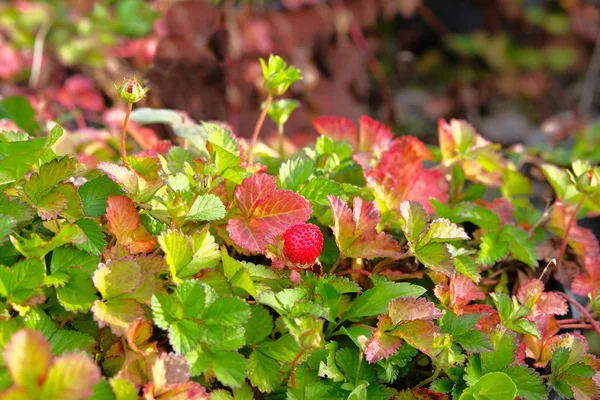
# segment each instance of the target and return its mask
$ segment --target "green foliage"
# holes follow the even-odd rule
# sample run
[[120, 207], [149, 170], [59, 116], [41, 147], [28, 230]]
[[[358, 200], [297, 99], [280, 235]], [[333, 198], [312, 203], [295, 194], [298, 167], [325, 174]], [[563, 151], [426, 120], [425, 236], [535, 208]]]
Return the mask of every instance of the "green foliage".
[[[598, 211], [599, 169], [585, 162], [576, 162], [567, 170], [547, 164], [541, 168], [562, 202], [539, 221], [528, 198], [531, 184], [499, 147], [486, 141], [465, 121], [441, 121], [438, 163], [431, 169], [433, 155], [417, 138], [395, 138], [389, 129], [366, 116], [357, 130], [348, 120], [332, 117], [321, 119], [317, 142], [287, 156], [267, 148], [249, 165], [239, 140], [225, 123], [196, 123], [179, 111], [139, 109], [131, 116], [136, 122], [169, 124], [179, 142], [171, 148], [162, 142], [141, 154], [127, 157], [126, 166], [103, 160], [88, 171], [75, 157], [61, 155], [55, 146], [63, 131], [57, 125], [45, 138], [18, 132], [0, 132], [0, 354], [0, 399], [136, 399], [141, 392], [148, 398], [252, 399], [260, 391], [266, 398], [389, 399], [449, 396], [454, 399], [546, 399], [550, 387], [563, 397], [598, 398], [598, 362], [579, 335], [559, 333], [557, 317], [567, 312], [567, 301], [559, 294], [544, 291], [542, 280], [532, 279], [553, 242], [540, 243], [554, 233], [568, 238], [569, 251], [560, 255], [573, 263], [582, 262], [582, 274], [574, 277], [573, 291], [597, 284], [595, 241], [575, 222], [569, 227], [565, 223], [575, 208]], [[283, 235], [292, 226], [309, 222], [317, 225], [324, 237], [323, 251], [313, 265], [298, 265], [287, 260]], [[280, 96], [301, 75], [275, 56], [262, 63], [267, 94]], [[154, 20], [148, 8], [135, 0], [117, 5], [120, 25], [138, 5], [141, 19], [122, 30], [132, 36], [142, 34]], [[37, 135], [42, 128], [21, 99], [4, 103], [0, 111]], [[283, 99], [266, 110], [277, 125], [283, 125], [297, 104]], [[595, 312], [598, 300], [590, 295]]]

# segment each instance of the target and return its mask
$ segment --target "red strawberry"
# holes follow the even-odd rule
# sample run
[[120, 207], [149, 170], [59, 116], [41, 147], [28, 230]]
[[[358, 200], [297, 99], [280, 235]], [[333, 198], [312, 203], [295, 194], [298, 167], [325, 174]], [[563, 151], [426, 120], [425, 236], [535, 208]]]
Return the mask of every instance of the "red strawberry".
[[307, 265], [314, 264], [322, 251], [323, 243], [323, 235], [317, 226], [313, 224], [298, 224], [289, 228], [283, 233], [282, 238], [284, 242], [283, 251], [285, 257], [291, 262], [296, 264]]

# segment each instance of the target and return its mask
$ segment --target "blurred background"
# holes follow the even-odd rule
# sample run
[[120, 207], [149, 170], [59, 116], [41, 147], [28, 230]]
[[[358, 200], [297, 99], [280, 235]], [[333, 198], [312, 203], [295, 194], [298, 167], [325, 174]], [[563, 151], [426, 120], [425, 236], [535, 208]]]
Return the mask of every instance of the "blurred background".
[[[435, 142], [437, 119], [455, 117], [468, 119], [489, 139], [507, 145], [519, 143], [535, 146], [563, 164], [571, 158], [573, 146], [599, 161], [594, 131], [586, 133], [585, 147], [573, 137], [585, 130], [598, 110], [597, 81], [600, 68], [600, 54], [593, 55], [599, 41], [599, 7], [596, 1], [574, 0], [229, 0], [53, 0], [41, 1], [3, 0], [0, 5], [0, 96], [25, 96], [38, 116], [79, 128], [112, 125], [121, 114], [112, 106], [115, 98], [114, 84], [134, 74], [152, 89], [145, 105], [183, 110], [195, 120], [226, 120], [240, 136], [249, 136], [257, 118], [261, 100], [259, 58], [275, 53], [303, 71], [304, 81], [293, 86], [290, 95], [303, 104], [285, 128], [297, 144], [304, 144], [315, 136], [310, 120], [317, 115], [345, 116], [355, 121], [365, 113], [393, 126], [396, 133], [416, 135], [427, 142]], [[161, 137], [169, 137], [173, 132], [159, 131]], [[275, 125], [267, 125], [264, 131], [275, 131]]]

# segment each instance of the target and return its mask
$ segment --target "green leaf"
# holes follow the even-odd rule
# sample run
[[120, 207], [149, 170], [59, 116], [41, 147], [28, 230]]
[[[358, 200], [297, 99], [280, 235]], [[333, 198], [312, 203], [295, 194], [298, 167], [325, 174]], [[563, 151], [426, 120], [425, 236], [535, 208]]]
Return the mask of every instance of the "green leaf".
[[109, 196], [116, 196], [124, 194], [121, 187], [107, 176], [106, 175], [102, 175], [87, 182], [78, 189], [85, 215], [89, 217], [98, 217], [106, 214], [107, 200]]
[[186, 217], [187, 220], [200, 221], [212, 221], [224, 218], [225, 214], [225, 207], [222, 202], [217, 196], [210, 194], [206, 194], [204, 195], [198, 196], [192, 205]]
[[300, 102], [296, 100], [290, 99], [280, 99], [280, 100], [271, 102], [267, 110], [268, 115], [273, 121], [277, 125], [284, 125], [287, 121], [291, 115], [294, 110], [300, 106]]
[[482, 314], [465, 314], [458, 316], [451, 311], [450, 310], [446, 310], [443, 317], [440, 320], [440, 331], [443, 333], [447, 333], [453, 336], [459, 336], [464, 334], [470, 331], [477, 323], [482, 317]]
[[282, 362], [291, 363], [300, 351], [301, 349], [291, 334], [285, 334], [275, 341], [266, 340], [259, 343], [256, 348], [269, 357]]
[[321, 205], [319, 206], [329, 207], [329, 201], [327, 197], [331, 195], [342, 198], [345, 202], [347, 198], [346, 194], [342, 187], [337, 183], [329, 179], [318, 177], [307, 182], [298, 193], [308, 200], [314, 205]]
[[273, 328], [273, 319], [269, 312], [264, 307], [257, 305], [252, 305], [250, 308], [251, 313], [250, 317], [244, 326], [245, 330], [246, 343], [249, 345], [255, 345], [261, 342], [271, 335]]
[[0, 103], [0, 119], [7, 119], [13, 121], [18, 126], [26, 132], [31, 134], [40, 128], [35, 119], [36, 113], [25, 96], [11, 96], [9, 97], [5, 97]]
[[478, 380], [476, 384], [466, 389], [460, 397], [460, 400], [514, 400], [517, 393], [517, 387], [507, 374], [500, 372], [493, 372], [485, 375]]
[[436, 201], [432, 203], [436, 212], [439, 217], [448, 219], [455, 223], [471, 222], [487, 230], [497, 230], [500, 225], [500, 221], [498, 215], [486, 208], [470, 202], [461, 202], [452, 209], [451, 209], [444, 204]]
[[507, 374], [515, 384], [517, 388], [517, 396], [530, 400], [546, 400], [548, 396], [546, 385], [543, 382], [538, 375], [525, 366], [515, 365], [517, 366], [509, 366], [502, 371]]
[[488, 232], [481, 237], [480, 251], [478, 252], [476, 262], [482, 265], [489, 266], [494, 264], [504, 258], [508, 254], [509, 248], [509, 241], [500, 240], [500, 232]]
[[11, 234], [17, 223], [15, 219], [11, 216], [0, 214], [0, 244], [4, 242], [9, 235]]
[[84, 250], [95, 255], [100, 255], [104, 250], [106, 246], [105, 237], [100, 226], [96, 222], [91, 219], [84, 218], [76, 221], [75, 224], [80, 227], [86, 237], [86, 241], [82, 243], [76, 243], [75, 246], [79, 249]]
[[245, 265], [229, 256], [225, 247], [222, 247], [221, 252], [221, 256], [223, 269], [223, 273], [233, 288], [240, 288], [246, 291], [256, 299], [257, 295], [257, 292], [249, 272]]
[[425, 289], [419, 286], [406, 283], [401, 283], [385, 282], [376, 285], [372, 288], [365, 291], [353, 302], [350, 308], [344, 315], [344, 320], [348, 320], [366, 317], [367, 316], [378, 315], [386, 312], [390, 300], [402, 297], [418, 297], [425, 293]]
[[247, 360], [241, 355], [237, 353], [227, 352], [211, 352], [211, 358], [213, 371], [217, 379], [223, 384], [233, 388], [241, 386], [245, 380], [246, 374]]
[[451, 276], [455, 268], [455, 266], [447, 246], [445, 243], [432, 243], [422, 247], [418, 247], [415, 253], [416, 258], [427, 267], [437, 272], [439, 272]]
[[131, 382], [123, 378], [112, 378], [110, 381], [110, 385], [114, 393], [117, 400], [138, 400], [137, 391]]
[[427, 213], [424, 208], [420, 203], [413, 201], [405, 201], [400, 204], [400, 214], [401, 218], [400, 222], [404, 233], [409, 241], [418, 242], [421, 238], [427, 226], [429, 218]]
[[200, 328], [197, 323], [189, 320], [184, 320], [178, 321], [169, 326], [169, 340], [175, 351], [179, 354], [186, 354], [192, 351], [200, 342]]
[[457, 342], [466, 350], [470, 352], [483, 352], [488, 350], [492, 350], [492, 346], [488, 338], [482, 331], [476, 330], [471, 330], [456, 337], [455, 340]]
[[0, 187], [9, 183], [22, 179], [35, 163], [41, 158], [45, 151], [51, 147], [62, 135], [63, 131], [61, 127], [56, 125], [49, 133], [47, 138], [37, 138], [25, 141], [11, 142], [0, 142]]
[[537, 266], [537, 259], [535, 243], [529, 237], [528, 233], [513, 225], [504, 225], [504, 226], [500, 234], [500, 239], [509, 242], [510, 250], [512, 257], [525, 263], [533, 268]]
[[236, 326], [243, 325], [250, 317], [250, 310], [248, 305], [244, 300], [233, 297], [225, 297], [218, 299], [208, 307], [208, 308], [205, 312], [204, 317], [206, 321], [212, 320], [217, 321], [221, 324], [227, 326]]
[[[239, 145], [232, 133], [227, 129], [219, 125], [208, 123], [203, 123], [203, 126], [208, 135], [208, 141], [214, 149], [215, 155], [214, 161], [217, 165], [219, 174], [228, 169], [239, 166], [241, 159]], [[240, 181], [235, 183], [241, 183], [241, 179]]]
[[294, 191], [298, 192], [301, 186], [305, 184], [315, 170], [315, 163], [312, 159], [305, 157], [300, 157], [302, 158], [290, 159], [281, 164], [279, 171], [279, 179], [281, 183], [281, 188]]
[[[97, 300], [96, 291], [90, 278], [89, 274], [73, 268], [68, 274], [69, 279], [64, 286], [56, 288], [57, 296], [60, 303], [67, 310], [76, 312], [81, 311], [85, 312], [89, 311], [95, 301]], [[57, 275], [62, 273], [58, 273], [54, 275]]]
[[151, 299], [151, 305], [154, 321], [155, 324], [162, 329], [168, 330], [173, 323], [183, 318], [183, 306], [181, 302], [171, 296], [158, 294], [154, 294]]
[[269, 357], [257, 350], [256, 350], [250, 354], [248, 362], [248, 376], [253, 385], [263, 392], [271, 392], [281, 385], [283, 378], [283, 372], [278, 362]]
[[481, 360], [482, 370], [484, 373], [489, 372], [501, 371], [513, 362], [514, 358], [514, 353], [516, 349], [515, 340], [513, 336], [506, 330], [502, 328], [499, 328], [491, 334], [490, 337], [494, 350], [490, 352], [485, 352], [480, 354]]
[[136, 37], [141, 37], [151, 32], [154, 21], [160, 16], [160, 13], [156, 12], [149, 4], [142, 0], [121, 0], [115, 6], [116, 20], [119, 32], [127, 36]]
[[290, 85], [302, 78], [300, 70], [293, 67], [288, 67], [281, 57], [271, 54], [267, 62], [261, 58], [259, 59], [262, 69], [264, 82], [263, 85], [264, 90], [271, 96], [281, 96], [286, 92]]

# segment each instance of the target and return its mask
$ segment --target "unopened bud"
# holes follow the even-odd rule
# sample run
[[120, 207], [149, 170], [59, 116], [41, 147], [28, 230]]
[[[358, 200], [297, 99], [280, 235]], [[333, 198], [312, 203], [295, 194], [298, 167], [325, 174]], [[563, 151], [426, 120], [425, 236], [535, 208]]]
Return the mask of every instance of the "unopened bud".
[[145, 95], [148, 90], [147, 88], [143, 88], [135, 78], [131, 79], [125, 79], [121, 85], [121, 86], [117, 88], [117, 92], [121, 99], [128, 103], [136, 103], [142, 99]]

